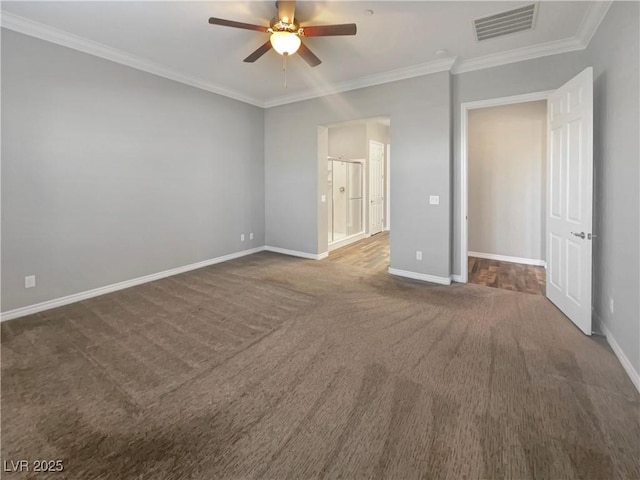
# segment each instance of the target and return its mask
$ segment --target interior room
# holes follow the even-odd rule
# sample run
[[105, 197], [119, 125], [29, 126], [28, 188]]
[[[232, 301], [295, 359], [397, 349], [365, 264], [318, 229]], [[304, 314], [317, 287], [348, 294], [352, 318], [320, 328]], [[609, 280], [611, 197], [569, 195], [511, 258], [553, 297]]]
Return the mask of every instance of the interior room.
[[545, 99], [531, 102], [519, 103], [473, 109], [468, 111], [468, 197], [469, 201], [468, 258], [469, 282], [482, 285], [541, 295], [545, 295], [546, 218], [545, 197], [547, 158], [547, 103]]
[[326, 198], [328, 217], [328, 247], [330, 260], [356, 266], [364, 266], [385, 271], [389, 268], [389, 213], [390, 208], [389, 179], [390, 146], [389, 139], [390, 117], [379, 117], [329, 126], [327, 134], [328, 140], [327, 174], [328, 182], [326, 196], [320, 199]]
[[1, 283], [0, 288], [2, 477], [86, 479], [414, 478], [633, 479], [640, 477], [640, 143], [640, 3], [619, 1], [533, 2], [330, 1], [130, 2], [1, 2]]

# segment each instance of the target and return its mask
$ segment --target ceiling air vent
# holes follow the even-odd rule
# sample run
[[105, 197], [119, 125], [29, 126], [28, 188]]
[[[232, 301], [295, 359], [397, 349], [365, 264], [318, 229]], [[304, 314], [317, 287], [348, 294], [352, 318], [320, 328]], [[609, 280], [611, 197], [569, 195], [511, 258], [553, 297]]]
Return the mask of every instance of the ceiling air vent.
[[536, 10], [536, 4], [531, 4], [526, 6], [504, 12], [486, 17], [474, 20], [474, 24], [477, 40], [480, 41], [521, 31], [532, 29]]

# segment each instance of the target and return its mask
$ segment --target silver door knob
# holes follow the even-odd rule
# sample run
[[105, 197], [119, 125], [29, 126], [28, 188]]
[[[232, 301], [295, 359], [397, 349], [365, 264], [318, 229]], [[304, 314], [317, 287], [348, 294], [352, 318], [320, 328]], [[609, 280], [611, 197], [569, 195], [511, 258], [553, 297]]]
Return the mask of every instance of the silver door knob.
[[573, 235], [582, 239], [585, 239], [586, 235], [584, 232], [576, 233], [578, 232], [571, 232]]

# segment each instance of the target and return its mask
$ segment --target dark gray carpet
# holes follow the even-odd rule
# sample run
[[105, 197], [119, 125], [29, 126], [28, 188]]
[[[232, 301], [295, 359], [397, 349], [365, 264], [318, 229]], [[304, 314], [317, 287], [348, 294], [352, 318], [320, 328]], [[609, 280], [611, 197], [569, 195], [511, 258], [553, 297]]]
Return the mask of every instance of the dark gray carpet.
[[640, 479], [640, 397], [603, 338], [584, 336], [544, 297], [472, 285], [436, 286], [392, 277], [382, 272], [330, 262], [314, 262], [268, 253], [261, 253], [2, 324], [2, 460], [63, 459], [65, 471], [53, 475], [4, 473], [2, 478], [137, 479], [353, 478], [436, 479]]

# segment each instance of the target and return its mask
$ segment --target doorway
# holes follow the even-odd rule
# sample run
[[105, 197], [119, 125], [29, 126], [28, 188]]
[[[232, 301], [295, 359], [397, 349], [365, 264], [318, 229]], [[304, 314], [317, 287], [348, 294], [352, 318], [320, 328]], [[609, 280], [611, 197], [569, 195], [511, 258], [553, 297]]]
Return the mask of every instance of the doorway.
[[[474, 252], [469, 246], [469, 205], [470, 201], [469, 190], [470, 181], [469, 176], [469, 114], [474, 110], [494, 107], [514, 105], [542, 101], [546, 103], [549, 96], [554, 91], [545, 91], [529, 94], [465, 103], [461, 105], [461, 148], [460, 203], [460, 257], [461, 267], [460, 276], [455, 280], [466, 284], [469, 280], [469, 259], [470, 253], [486, 253], [484, 252]], [[489, 260], [504, 261], [513, 260], [513, 254], [512, 258], [496, 257]], [[542, 208], [547, 210], [546, 205]]]
[[[320, 127], [318, 157], [321, 163], [326, 160], [326, 194], [320, 202], [326, 201], [326, 231], [329, 255], [334, 260], [343, 260], [350, 264], [378, 267], [384, 263], [385, 268], [389, 265], [390, 193], [389, 183], [390, 117], [375, 117]], [[323, 222], [319, 221], [319, 235], [323, 235]]]
[[467, 128], [468, 203], [468, 282], [498, 288], [541, 295], [545, 295], [546, 237], [546, 217], [545, 200], [547, 157], [547, 100], [524, 102], [478, 108], [468, 111]]
[[[545, 220], [546, 274], [546, 297], [551, 301], [586, 335], [592, 335], [592, 241], [595, 237], [592, 232], [593, 222], [593, 67], [588, 67], [556, 90], [483, 101], [463, 103], [461, 107], [461, 174], [460, 257], [463, 268], [468, 262], [469, 195], [468, 164], [468, 115], [471, 110], [485, 107], [514, 104], [539, 100], [546, 100], [548, 106], [547, 125], [548, 148], [547, 153]], [[466, 283], [468, 279], [468, 269], [462, 268], [459, 280]]]

